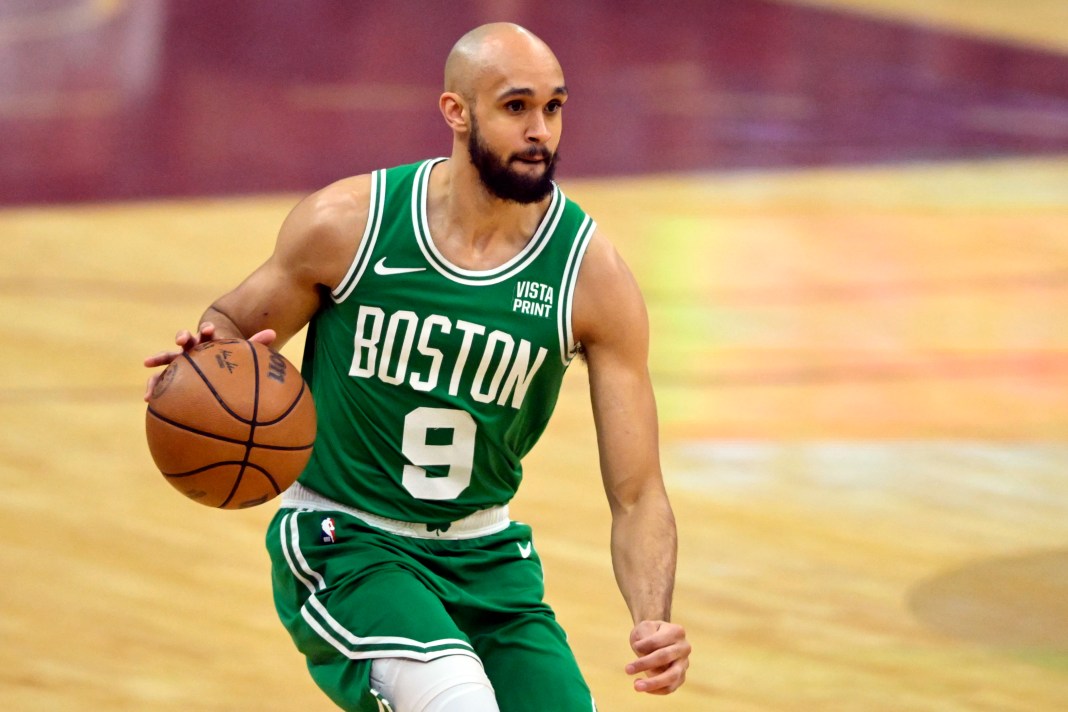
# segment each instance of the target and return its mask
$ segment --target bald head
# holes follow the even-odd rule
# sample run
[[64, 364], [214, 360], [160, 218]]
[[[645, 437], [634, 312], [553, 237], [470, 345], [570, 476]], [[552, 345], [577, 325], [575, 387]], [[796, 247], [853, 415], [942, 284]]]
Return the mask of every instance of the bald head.
[[496, 78], [506, 77], [517, 68], [536, 69], [558, 73], [562, 78], [562, 71], [556, 57], [546, 43], [521, 26], [511, 23], [491, 23], [473, 29], [460, 38], [449, 53], [445, 66], [445, 91], [458, 94], [471, 102], [479, 90]]

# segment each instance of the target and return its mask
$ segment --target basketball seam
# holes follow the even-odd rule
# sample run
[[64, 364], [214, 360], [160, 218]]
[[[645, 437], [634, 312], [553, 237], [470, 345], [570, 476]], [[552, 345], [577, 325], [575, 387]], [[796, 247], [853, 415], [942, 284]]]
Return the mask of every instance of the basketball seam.
[[276, 424], [290, 415], [297, 406], [304, 395], [305, 385], [302, 378], [300, 390], [291, 404], [287, 408], [287, 409], [276, 418], [269, 421], [258, 422], [257, 424], [261, 426], [268, 426]]
[[[232, 409], [229, 406], [219, 393], [206, 375], [187, 352], [183, 352], [183, 356], [205, 384], [221, 406], [235, 419], [240, 422], [251, 426], [251, 421], [240, 416]], [[226, 343], [231, 341], [236, 342], [240, 340], [226, 340], [221, 342], [213, 342], [216, 343]], [[258, 393], [258, 380], [257, 382], [257, 395]], [[255, 416], [255, 409], [252, 415]]]
[[179, 473], [161, 473], [168, 478], [182, 478], [196, 475], [220, 466], [231, 465], [239, 465], [244, 464], [253, 469], [259, 472], [266, 477], [274, 489], [276, 494], [281, 494], [281, 489], [276, 480], [270, 472], [264, 467], [253, 462], [249, 462], [243, 463], [237, 460], [232, 460], [228, 461], [218, 461], [197, 469]]
[[245, 445], [244, 457], [230, 492], [219, 507], [227, 507], [233, 499], [240, 488], [245, 472], [249, 465], [249, 458], [255, 443], [255, 434], [260, 394], [260, 378], [258, 353], [253, 342], [245, 341], [250, 351], [252, 359], [252, 369], [254, 381], [254, 390], [253, 405], [248, 435]]
[[[148, 410], [149, 414], [170, 425], [194, 434], [225, 442], [236, 444], [246, 444], [246, 440], [229, 437], [197, 429], [179, 422], [173, 420], [161, 414], [149, 406]], [[314, 447], [314, 441], [308, 445], [292, 446], [273, 445], [261, 443], [253, 443], [254, 447], [268, 450], [289, 451], [296, 451], [309, 449]]]

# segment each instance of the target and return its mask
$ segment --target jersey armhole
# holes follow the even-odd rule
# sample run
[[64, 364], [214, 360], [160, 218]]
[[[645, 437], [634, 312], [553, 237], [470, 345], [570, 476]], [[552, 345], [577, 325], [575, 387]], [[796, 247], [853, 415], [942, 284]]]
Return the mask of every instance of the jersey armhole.
[[590, 240], [596, 229], [596, 222], [587, 215], [578, 230], [564, 269], [560, 290], [561, 300], [558, 312], [558, 329], [560, 340], [560, 354], [563, 365], [568, 366], [576, 354], [580, 345], [575, 341], [572, 323], [573, 304], [574, 294], [580, 267]]
[[370, 260], [381, 225], [384, 209], [386, 181], [386, 169], [375, 170], [371, 175], [371, 187], [367, 222], [356, 253], [346, 274], [337, 287], [330, 292], [332, 298], [335, 303], [341, 303], [351, 294], [360, 280]]

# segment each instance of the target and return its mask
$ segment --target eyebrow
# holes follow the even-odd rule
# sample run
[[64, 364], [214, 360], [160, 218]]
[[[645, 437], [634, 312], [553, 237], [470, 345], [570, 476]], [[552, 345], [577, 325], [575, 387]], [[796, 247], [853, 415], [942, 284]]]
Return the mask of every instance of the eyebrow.
[[[534, 89], [523, 87], [514, 87], [504, 90], [498, 97], [498, 101], [514, 97], [533, 97], [535, 93]], [[568, 96], [568, 90], [564, 84], [554, 88], [552, 92], [553, 96]]]

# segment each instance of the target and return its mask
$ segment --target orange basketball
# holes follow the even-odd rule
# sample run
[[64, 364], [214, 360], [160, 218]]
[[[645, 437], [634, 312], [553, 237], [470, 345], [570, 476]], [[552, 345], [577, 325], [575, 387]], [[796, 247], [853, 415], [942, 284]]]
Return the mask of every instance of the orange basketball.
[[310, 457], [316, 434], [316, 413], [311, 393], [297, 368], [285, 358], [260, 343], [231, 339], [207, 342], [180, 356], [165, 369], [150, 396], [146, 417], [147, 440], [152, 457], [167, 481], [189, 498], [207, 506], [228, 509], [239, 509], [261, 504], [276, 497], [297, 479]]

